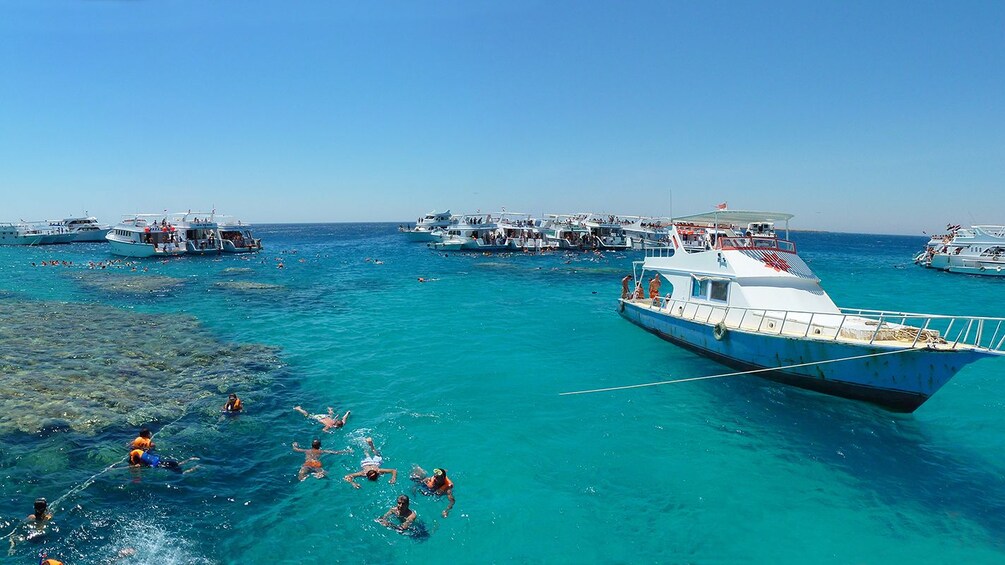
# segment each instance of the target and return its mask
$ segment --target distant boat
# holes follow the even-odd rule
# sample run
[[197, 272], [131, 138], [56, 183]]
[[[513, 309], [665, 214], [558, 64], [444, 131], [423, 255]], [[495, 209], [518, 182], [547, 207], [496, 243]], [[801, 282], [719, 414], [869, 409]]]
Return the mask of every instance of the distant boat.
[[52, 227], [61, 227], [73, 235], [72, 242], [106, 242], [106, 236], [112, 226], [100, 224], [95, 217], [70, 217], [59, 221], [49, 222]]
[[0, 245], [26, 245], [31, 246], [70, 243], [73, 239], [74, 235], [61, 226], [52, 226], [45, 222], [20, 222], [0, 223]]
[[439, 230], [444, 230], [453, 222], [453, 216], [449, 210], [442, 212], [436, 212], [435, 210], [418, 219], [415, 226], [409, 226], [405, 225], [399, 226], [399, 232], [406, 234], [409, 240], [415, 242], [427, 242], [438, 241], [439, 237], [432, 232]]
[[226, 216], [216, 216], [219, 220], [219, 232], [223, 247], [222, 246], [223, 253], [245, 253], [262, 251], [262, 244], [260, 239], [254, 237], [250, 225]]
[[[796, 253], [795, 244], [776, 235], [773, 222], [790, 220], [791, 214], [724, 210], [675, 219], [670, 231], [671, 248], [647, 249], [644, 261], [635, 262], [635, 280], [640, 283], [619, 300], [620, 315], [666, 340], [743, 371], [756, 370], [758, 376], [833, 395], [872, 402], [896, 411], [913, 412], [965, 365], [989, 356], [1000, 356], [1005, 338], [1005, 318], [950, 316], [838, 308], [820, 285], [819, 279]], [[647, 277], [655, 277], [662, 286], [650, 296]]]
[[121, 256], [142, 258], [149, 257], [162, 257], [183, 255], [186, 251], [183, 232], [179, 232], [177, 227], [168, 221], [167, 215], [157, 214], [135, 214], [124, 217], [105, 237], [109, 243], [111, 253]]
[[915, 263], [924, 267], [936, 269], [952, 273], [958, 273], [991, 276], [1005, 276], [1005, 225], [975, 225], [969, 228], [958, 226], [949, 226], [948, 234], [932, 236], [925, 249], [915, 257]]

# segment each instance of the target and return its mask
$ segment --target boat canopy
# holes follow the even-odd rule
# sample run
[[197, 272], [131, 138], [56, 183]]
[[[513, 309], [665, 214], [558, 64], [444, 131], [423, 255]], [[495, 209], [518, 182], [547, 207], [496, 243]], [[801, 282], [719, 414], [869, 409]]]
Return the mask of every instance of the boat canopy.
[[672, 218], [674, 222], [709, 223], [728, 223], [736, 225], [744, 225], [757, 222], [774, 221], [782, 221], [786, 222], [793, 217], [793, 214], [778, 212], [735, 210], [717, 210], [703, 213]]

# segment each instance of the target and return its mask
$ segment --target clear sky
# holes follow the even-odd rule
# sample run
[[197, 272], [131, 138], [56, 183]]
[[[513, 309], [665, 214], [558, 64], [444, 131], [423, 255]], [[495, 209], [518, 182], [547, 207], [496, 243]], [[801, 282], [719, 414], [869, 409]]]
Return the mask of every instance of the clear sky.
[[0, 0], [0, 221], [45, 219], [89, 212], [107, 221], [135, 212], [217, 209], [252, 222], [409, 221], [432, 209], [563, 213], [584, 211], [661, 216], [675, 214], [698, 213], [726, 200], [731, 208], [789, 211], [794, 228], [917, 234], [953, 223], [1005, 223], [1005, 2], [764, 1], [560, 1], [220, 1]]

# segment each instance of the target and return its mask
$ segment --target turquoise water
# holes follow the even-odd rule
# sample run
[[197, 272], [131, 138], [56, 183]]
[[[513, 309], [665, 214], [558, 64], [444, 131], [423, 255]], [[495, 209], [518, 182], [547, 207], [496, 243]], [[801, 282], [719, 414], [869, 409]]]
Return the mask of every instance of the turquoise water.
[[[87, 265], [112, 259], [102, 245], [0, 249], [0, 409], [0, 534], [23, 535], [19, 524], [39, 495], [60, 503], [45, 535], [17, 543], [5, 563], [30, 563], [42, 548], [70, 563], [112, 563], [125, 547], [136, 551], [129, 563], [294, 563], [306, 560], [377, 563], [624, 563], [1001, 563], [1005, 558], [1004, 360], [986, 360], [965, 369], [915, 414], [907, 416], [746, 376], [586, 396], [560, 397], [558, 392], [721, 373], [723, 367], [668, 344], [619, 318], [615, 308], [621, 278], [637, 255], [441, 255], [402, 240], [392, 224], [261, 225], [266, 250], [258, 255]], [[793, 238], [836, 302], [843, 306], [1005, 317], [1004, 280], [945, 274], [913, 267], [911, 258], [926, 238], [797, 232]], [[439, 516], [447, 501], [415, 495], [413, 505], [430, 535], [426, 540], [401, 536], [372, 522], [402, 493], [413, 494], [408, 472], [413, 465], [448, 468], [458, 501], [447, 519]], [[162, 456], [199, 458], [197, 470], [180, 476], [161, 469], [111, 470], [140, 425], [150, 424]], [[371, 436], [400, 477], [352, 489], [340, 477], [357, 469], [366, 436]], [[331, 449], [353, 448], [355, 454], [323, 456], [331, 478], [296, 480], [303, 457], [289, 447], [318, 437]], [[291, 409], [298, 403], [312, 412], [352, 409], [347, 427], [327, 434]], [[222, 419], [218, 411], [232, 388], [246, 401], [247, 414]], [[74, 263], [34, 268], [51, 259]]]

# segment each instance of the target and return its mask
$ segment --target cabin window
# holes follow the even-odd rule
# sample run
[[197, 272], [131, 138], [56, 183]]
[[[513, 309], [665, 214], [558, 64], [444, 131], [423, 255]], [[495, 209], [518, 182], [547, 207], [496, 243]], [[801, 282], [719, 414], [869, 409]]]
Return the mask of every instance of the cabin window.
[[709, 299], [715, 301], [720, 301], [724, 302], [727, 301], [728, 293], [728, 281], [712, 280], [710, 283], [710, 288]]
[[692, 285], [691, 296], [695, 298], [723, 302], [728, 301], [728, 293], [729, 281], [724, 279], [692, 278]]

